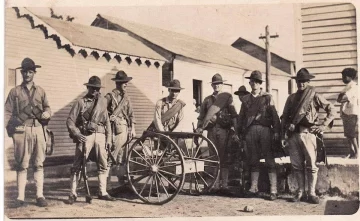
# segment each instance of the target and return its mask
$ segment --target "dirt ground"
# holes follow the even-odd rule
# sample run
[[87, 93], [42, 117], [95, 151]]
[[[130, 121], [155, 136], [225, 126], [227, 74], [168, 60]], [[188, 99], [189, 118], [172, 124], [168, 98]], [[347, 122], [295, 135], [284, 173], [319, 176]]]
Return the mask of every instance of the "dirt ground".
[[[291, 203], [287, 201], [291, 196], [286, 194], [280, 195], [279, 199], [275, 201], [270, 201], [260, 198], [242, 198], [238, 196], [218, 196], [210, 195], [194, 196], [179, 194], [170, 202], [162, 206], [150, 205], [145, 204], [140, 200], [131, 192], [123, 193], [113, 202], [104, 201], [94, 198], [91, 204], [85, 203], [84, 191], [79, 191], [79, 196], [78, 201], [71, 205], [66, 204], [69, 191], [69, 183], [68, 179], [46, 179], [44, 186], [44, 194], [47, 199], [49, 206], [45, 208], [40, 208], [35, 205], [35, 187], [33, 183], [27, 184], [26, 195], [27, 206], [22, 208], [12, 208], [17, 195], [16, 186], [16, 182], [5, 183], [5, 196], [4, 209], [5, 215], [9, 218], [68, 218], [135, 217], [206, 217], [229, 216], [248, 216], [293, 215], [328, 215], [353, 214], [359, 209], [359, 201], [358, 197], [350, 197], [344, 198], [332, 196], [322, 196], [320, 205], [315, 205], [302, 202], [298, 203]], [[90, 186], [93, 193], [96, 193], [97, 179], [90, 179]], [[254, 206], [254, 212], [244, 212], [244, 206]], [[235, 194], [237, 189], [233, 188]]]

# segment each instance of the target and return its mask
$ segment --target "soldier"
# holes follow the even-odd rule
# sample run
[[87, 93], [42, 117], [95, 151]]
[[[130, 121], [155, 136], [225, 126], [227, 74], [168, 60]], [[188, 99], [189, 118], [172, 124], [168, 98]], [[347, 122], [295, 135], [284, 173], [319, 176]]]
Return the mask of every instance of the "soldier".
[[[89, 77], [88, 83], [85, 83], [88, 91], [86, 95], [75, 103], [70, 112], [66, 122], [71, 138], [73, 138], [76, 143], [75, 156], [74, 162], [71, 169], [70, 186], [71, 190], [69, 197], [69, 204], [73, 204], [77, 199], [77, 191], [76, 193], [77, 184], [80, 178], [80, 169], [82, 165], [84, 154], [87, 159], [91, 150], [95, 151], [98, 171], [99, 187], [99, 193], [98, 197], [103, 200], [114, 201], [115, 199], [106, 192], [106, 186], [108, 173], [107, 150], [110, 146], [111, 142], [111, 128], [107, 110], [106, 108], [107, 100], [101, 96], [100, 92], [101, 84], [100, 78], [96, 76]], [[85, 150], [85, 154], [81, 151]]]
[[251, 93], [242, 97], [242, 103], [239, 115], [239, 124], [241, 137], [246, 141], [246, 153], [251, 173], [251, 186], [247, 193], [249, 197], [258, 195], [258, 185], [260, 161], [261, 155], [265, 158], [265, 163], [268, 170], [270, 185], [270, 195], [269, 200], [277, 200], [277, 178], [275, 162], [271, 148], [272, 148], [272, 140], [276, 140], [279, 141], [280, 135], [280, 120], [274, 105], [273, 99], [271, 95], [263, 91], [260, 87], [263, 81], [261, 72], [256, 70], [251, 73], [250, 77], [245, 78], [250, 79], [249, 83], [252, 89]]
[[[220, 178], [215, 181], [214, 191], [218, 191], [220, 187], [220, 180], [221, 178], [221, 189], [226, 190], [228, 189], [228, 177], [229, 171], [226, 164], [227, 160], [227, 155], [226, 151], [231, 132], [232, 132], [232, 138], [238, 141], [238, 137], [237, 118], [237, 114], [233, 102], [233, 98], [231, 94], [226, 92], [222, 92], [222, 88], [224, 82], [220, 74], [215, 74], [212, 78], [211, 85], [214, 91], [213, 94], [205, 98], [200, 108], [200, 111], [198, 119], [197, 132], [202, 133], [204, 129], [208, 131], [207, 137], [213, 142], [217, 149], [219, 154], [220, 160]], [[212, 155], [215, 153], [209, 153]]]
[[[107, 99], [107, 108], [110, 118], [111, 125], [112, 131], [112, 154], [116, 161], [116, 174], [118, 178], [119, 183], [122, 185], [126, 179], [125, 174], [125, 167], [126, 153], [125, 151], [127, 142], [132, 139], [132, 137], [136, 136], [135, 129], [135, 119], [132, 104], [129, 97], [127, 93], [127, 89], [128, 83], [133, 78], [128, 76], [124, 71], [118, 71], [115, 77], [111, 80], [115, 81], [116, 87], [111, 93], [106, 94], [105, 98]], [[109, 180], [111, 176], [110, 174]]]
[[234, 94], [238, 96], [240, 101], [242, 101], [242, 97], [250, 93], [250, 92], [247, 91], [245, 86], [243, 85], [239, 87], [238, 91], [235, 91]]
[[16, 164], [17, 176], [17, 181], [18, 195], [15, 207], [25, 206], [24, 197], [25, 199], [25, 190], [27, 179], [27, 171], [30, 161], [33, 165], [34, 169], [34, 178], [36, 185], [36, 204], [41, 207], [45, 207], [48, 205], [43, 195], [43, 186], [44, 178], [43, 163], [45, 159], [46, 143], [46, 129], [42, 126], [46, 126], [51, 116], [50, 107], [44, 89], [34, 83], [33, 79], [36, 73], [36, 68], [42, 67], [35, 64], [33, 60], [29, 58], [25, 58], [18, 69], [21, 69], [21, 73], [23, 80], [22, 84], [11, 89], [5, 104], [5, 119], [6, 127], [9, 137], [13, 137], [14, 147], [14, 155]]
[[168, 87], [169, 95], [157, 101], [155, 108], [154, 118], [153, 122], [147, 130], [152, 130], [156, 129], [156, 131], [173, 131], [177, 127], [184, 116], [183, 112], [183, 108], [186, 104], [181, 100], [177, 98], [181, 90], [185, 89], [180, 87], [180, 82], [175, 79], [170, 82]]
[[[316, 164], [317, 150], [316, 134], [322, 133], [329, 124], [333, 121], [335, 114], [335, 110], [333, 105], [319, 94], [315, 92], [314, 88], [309, 85], [311, 79], [315, 77], [309, 73], [307, 69], [303, 68], [297, 72], [296, 77], [291, 77], [296, 80], [298, 89], [297, 92], [290, 95], [287, 100], [283, 112], [281, 125], [282, 127], [282, 140], [283, 144], [287, 140], [292, 167], [299, 187], [298, 192], [292, 200], [293, 202], [304, 201], [306, 200], [305, 189], [305, 180], [304, 175], [305, 169], [307, 170], [308, 192], [307, 201], [314, 204], [319, 204], [319, 197], [316, 196], [315, 189], [317, 178], [318, 168]], [[320, 107], [326, 111], [327, 115], [324, 121], [320, 125], [318, 113]]]

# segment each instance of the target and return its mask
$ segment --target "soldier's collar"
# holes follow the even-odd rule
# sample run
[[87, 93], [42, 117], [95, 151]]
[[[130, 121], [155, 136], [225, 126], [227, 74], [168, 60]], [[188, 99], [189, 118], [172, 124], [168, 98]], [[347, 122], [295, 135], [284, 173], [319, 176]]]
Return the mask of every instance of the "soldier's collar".
[[172, 99], [174, 100], [170, 101], [169, 97], [166, 97], [165, 102], [168, 103], [173, 103], [178, 99]]
[[[23, 88], [27, 88], [26, 83], [24, 82], [22, 82], [21, 85]], [[31, 87], [31, 88], [35, 88], [36, 90], [37, 87], [34, 82], [31, 83], [33, 83]]]
[[118, 89], [116, 87], [113, 91], [115, 94], [116, 95], [124, 96], [126, 93], [127, 92], [122, 92]]

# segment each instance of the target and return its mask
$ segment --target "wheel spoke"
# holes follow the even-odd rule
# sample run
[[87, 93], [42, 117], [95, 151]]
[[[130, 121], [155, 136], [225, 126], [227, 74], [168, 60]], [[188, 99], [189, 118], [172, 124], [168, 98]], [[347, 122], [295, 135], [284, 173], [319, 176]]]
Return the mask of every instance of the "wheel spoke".
[[205, 171], [201, 171], [203, 172], [210, 177], [214, 179], [216, 178], [207, 172]]
[[206, 187], [210, 187], [209, 186], [205, 180], [199, 172], [196, 172], [198, 175], [202, 180], [206, 186]]
[[138, 153], [134, 148], [133, 150], [134, 152], [145, 161], [148, 165], [148, 166], [152, 166], [151, 165], [144, 157], [139, 154], [141, 153]]
[[193, 143], [194, 145], [194, 137], [192, 137], [191, 149], [191, 153], [192, 153], [191, 157], [196, 157], [192, 154], [194, 154], [194, 148], [193, 150], [194, 146]]
[[165, 148], [162, 154], [159, 159], [156, 163], [158, 165], [162, 159], [165, 154], [165, 153], [167, 149], [170, 144], [171, 143], [168, 143]]
[[156, 177], [157, 174], [154, 175], [155, 182], [157, 193], [158, 202], [160, 202], [160, 198], [159, 197], [160, 193], [159, 192], [158, 183]]
[[146, 169], [145, 170], [141, 170], [131, 171], [128, 173], [131, 174], [142, 172], [146, 172], [150, 170]]
[[195, 189], [199, 192], [200, 192], [199, 189], [199, 185], [196, 175], [196, 173], [191, 173], [194, 175], [195, 181]]
[[162, 180], [161, 179], [157, 173], [156, 176], [159, 180], [161, 184], [161, 185], [163, 188], [168, 198], [169, 196], [169, 195]]
[[131, 162], [145, 167], [149, 167], [147, 165], [137, 162], [138, 161], [129, 160], [129, 162]]
[[215, 155], [211, 155], [213, 156], [209, 156], [205, 158], [203, 159], [206, 160], [207, 160], [214, 157], [218, 157]]
[[160, 149], [160, 142], [161, 140], [159, 135], [158, 137], [158, 141], [156, 149], [155, 162], [153, 163], [157, 164], [158, 160], [157, 162], [158, 157], [158, 153]]
[[147, 174], [145, 175], [143, 175], [139, 177], [132, 180], [132, 184], [133, 183], [140, 181], [146, 177], [150, 176]]
[[172, 173], [164, 170], [159, 169], [160, 172], [167, 174], [172, 176], [177, 177], [178, 175]]
[[150, 202], [151, 191], [152, 193], [152, 188], [154, 180], [153, 178], [154, 176], [155, 175], [151, 176], [150, 191], [149, 189], [148, 199]]
[[141, 190], [139, 194], [140, 195], [141, 195], [145, 188], [148, 183], [148, 182], [151, 177], [152, 176], [149, 176]]
[[151, 159], [152, 163], [154, 163], [153, 159], [154, 161], [153, 154], [153, 144], [152, 146], [153, 141], [152, 143], [153, 140], [151, 138], [149, 139], [150, 147]]
[[159, 172], [157, 173], [163, 178], [176, 190], [177, 188], [172, 182], [167, 179], [164, 175]]

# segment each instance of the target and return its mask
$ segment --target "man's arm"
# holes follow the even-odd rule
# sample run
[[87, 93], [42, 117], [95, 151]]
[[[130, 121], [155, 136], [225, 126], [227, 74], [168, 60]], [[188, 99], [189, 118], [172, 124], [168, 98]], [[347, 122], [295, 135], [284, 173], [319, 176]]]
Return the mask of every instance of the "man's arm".
[[66, 122], [69, 132], [74, 135], [79, 134], [81, 133], [79, 129], [76, 125], [76, 121], [80, 113], [81, 106], [80, 104], [80, 100], [79, 100], [77, 101], [76, 101], [70, 112]]
[[272, 125], [274, 129], [274, 133], [277, 134], [277, 139], [279, 138], [281, 130], [281, 126], [279, 117], [277, 111], [275, 107], [275, 104], [273, 99], [271, 95], [270, 96], [270, 104], [269, 106], [272, 117]]
[[155, 108], [154, 119], [154, 124], [157, 130], [160, 131], [164, 131], [164, 129], [163, 125], [161, 121], [161, 114], [162, 104], [162, 100], [159, 100], [156, 104]]
[[287, 99], [284, 108], [283, 113], [281, 119], [281, 130], [282, 138], [285, 138], [285, 135], [288, 128], [287, 127], [289, 123], [288, 121], [289, 119], [291, 104], [291, 94]]
[[5, 103], [4, 114], [5, 115], [4, 124], [7, 125], [10, 120], [12, 116], [14, 111], [15, 111], [15, 88], [14, 88], [10, 91]]
[[205, 98], [203, 102], [200, 107], [198, 119], [197, 128], [202, 128], [203, 124], [203, 119], [205, 118], [206, 114], [207, 99]]
[[136, 136], [135, 129], [135, 123], [136, 125], [135, 117], [133, 109], [132, 103], [130, 99], [130, 97], [128, 97], [128, 114], [129, 122], [131, 129], [131, 136]]
[[323, 109], [324, 109], [327, 114], [327, 115], [323, 123], [323, 126], [327, 126], [332, 122], [335, 117], [336, 111], [334, 105], [323, 97], [323, 96], [317, 93], [316, 93], [314, 98], [317, 106], [322, 108]]

